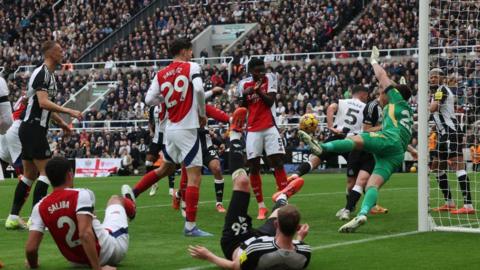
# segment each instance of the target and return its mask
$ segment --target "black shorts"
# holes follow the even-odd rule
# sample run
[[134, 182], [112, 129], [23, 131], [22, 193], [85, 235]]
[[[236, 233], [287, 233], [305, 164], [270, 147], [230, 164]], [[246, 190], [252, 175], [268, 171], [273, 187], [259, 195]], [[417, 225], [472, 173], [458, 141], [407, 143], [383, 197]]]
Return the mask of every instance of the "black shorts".
[[[349, 153], [339, 153], [327, 152], [323, 152], [319, 158], [323, 161], [325, 161], [328, 163], [338, 163], [338, 157], [339, 155], [343, 156], [345, 160], [348, 160], [348, 157]], [[332, 141], [345, 139], [345, 137], [343, 136], [337, 136], [333, 135], [333, 136], [328, 137], [323, 143], [331, 142]]]
[[238, 139], [230, 142], [228, 163], [230, 172], [231, 173], [232, 173], [236, 170], [242, 168], [244, 168], [246, 164], [245, 156], [245, 142], [242, 140], [238, 140]]
[[202, 146], [202, 153], [203, 165], [208, 168], [211, 161], [215, 159], [219, 160], [218, 150], [215, 146], [211, 146], [206, 149], [203, 148], [203, 143]]
[[438, 159], [443, 160], [447, 160], [454, 157], [463, 156], [463, 150], [464, 146], [463, 143], [463, 139], [464, 133], [451, 133], [449, 134], [442, 135], [438, 137], [437, 148], [437, 155]]
[[154, 156], [156, 160], [157, 159], [158, 159], [160, 151], [162, 151], [164, 148], [164, 144], [159, 144], [152, 142], [151, 144], [150, 142], [148, 154]]
[[19, 137], [22, 147], [22, 151], [21, 155], [23, 160], [42, 160], [51, 158], [52, 152], [49, 144], [46, 137], [47, 135], [47, 129], [38, 125], [38, 124], [22, 122], [19, 128]]
[[226, 258], [231, 260], [234, 251], [238, 247], [245, 241], [253, 237], [266, 236], [274, 236], [276, 232], [276, 229], [274, 225], [275, 218], [268, 219], [262, 226], [257, 229], [252, 228], [252, 220], [248, 213], [248, 209], [250, 198], [250, 193], [239, 191], [233, 191], [233, 192], [226, 216], [221, 239], [221, 244], [222, 250]]
[[370, 153], [363, 151], [353, 150], [355, 151], [350, 152], [347, 161], [347, 176], [350, 177], [355, 177], [359, 175], [360, 170], [366, 171], [370, 174], [372, 173], [375, 166], [375, 161], [374, 156]]

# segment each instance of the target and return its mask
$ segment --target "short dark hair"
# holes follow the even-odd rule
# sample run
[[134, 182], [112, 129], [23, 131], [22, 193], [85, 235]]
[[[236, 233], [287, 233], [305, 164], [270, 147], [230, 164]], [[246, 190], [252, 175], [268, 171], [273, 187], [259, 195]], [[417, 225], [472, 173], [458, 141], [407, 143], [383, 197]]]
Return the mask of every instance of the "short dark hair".
[[356, 94], [360, 92], [367, 92], [367, 93], [369, 92], [367, 88], [361, 85], [359, 85], [355, 86], [352, 90], [352, 94]]
[[277, 218], [279, 226], [280, 231], [286, 236], [293, 236], [296, 232], [301, 219], [300, 213], [296, 207], [292, 205], [288, 205], [281, 207], [278, 211], [278, 218]]
[[42, 53], [44, 54], [54, 47], [57, 43], [56, 41], [52, 40], [48, 40], [42, 43]]
[[192, 44], [190, 40], [186, 38], [177, 38], [179, 39], [175, 39], [170, 45], [169, 51], [172, 57], [174, 57], [180, 54], [181, 50], [187, 50], [192, 48]]
[[412, 95], [412, 91], [411, 90], [407, 85], [403, 84], [397, 84], [395, 88], [399, 91], [405, 101], [408, 101]]
[[53, 187], [57, 187], [62, 185], [66, 182], [66, 178], [68, 171], [69, 173], [72, 169], [72, 168], [69, 161], [65, 158], [61, 157], [54, 157], [48, 161], [45, 168], [46, 174], [50, 182]]
[[250, 59], [250, 60], [248, 64], [248, 68], [249, 70], [253, 70], [256, 67], [260, 66], [264, 66], [265, 64], [264, 65], [264, 60], [261, 58], [254, 58]]

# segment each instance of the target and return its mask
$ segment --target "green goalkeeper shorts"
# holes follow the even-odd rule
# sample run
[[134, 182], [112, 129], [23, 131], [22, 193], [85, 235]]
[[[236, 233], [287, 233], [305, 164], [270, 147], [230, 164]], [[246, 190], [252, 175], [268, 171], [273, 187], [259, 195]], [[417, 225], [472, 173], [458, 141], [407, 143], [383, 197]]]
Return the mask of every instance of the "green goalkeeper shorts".
[[399, 135], [393, 132], [383, 131], [378, 132], [362, 133], [360, 135], [364, 142], [363, 150], [372, 153], [375, 159], [375, 166], [372, 174], [376, 174], [382, 176], [385, 182], [389, 180], [390, 176], [398, 169], [401, 168], [404, 158], [404, 150], [400, 140]]

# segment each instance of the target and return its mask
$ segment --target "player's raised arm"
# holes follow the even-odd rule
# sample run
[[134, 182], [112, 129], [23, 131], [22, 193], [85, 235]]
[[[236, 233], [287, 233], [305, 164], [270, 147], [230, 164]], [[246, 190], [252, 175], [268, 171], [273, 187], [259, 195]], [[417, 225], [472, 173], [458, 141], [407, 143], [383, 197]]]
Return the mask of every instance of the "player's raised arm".
[[191, 63], [192, 66], [191, 69], [190, 79], [192, 82], [194, 94], [196, 97], [198, 101], [198, 112], [200, 117], [206, 117], [205, 100], [205, 94], [203, 86], [203, 81], [201, 75], [201, 66], [196, 63]]
[[266, 105], [270, 107], [274, 104], [276, 100], [277, 86], [277, 79], [275, 75], [271, 73], [266, 74], [267, 82], [267, 93], [265, 93], [259, 89], [261, 89], [261, 82], [259, 82], [255, 85], [254, 90], [260, 97], [265, 103]]
[[13, 122], [12, 115], [12, 110], [11, 105], [8, 99], [8, 95], [9, 93], [8, 89], [7, 84], [4, 79], [0, 76], [0, 134], [5, 134]]
[[381, 67], [379, 63], [378, 64], [380, 54], [378, 49], [375, 45], [372, 49], [371, 57], [370, 58], [370, 62], [374, 70], [375, 75], [378, 81], [381, 88], [384, 89], [393, 84], [393, 82], [388, 76], [385, 70]]

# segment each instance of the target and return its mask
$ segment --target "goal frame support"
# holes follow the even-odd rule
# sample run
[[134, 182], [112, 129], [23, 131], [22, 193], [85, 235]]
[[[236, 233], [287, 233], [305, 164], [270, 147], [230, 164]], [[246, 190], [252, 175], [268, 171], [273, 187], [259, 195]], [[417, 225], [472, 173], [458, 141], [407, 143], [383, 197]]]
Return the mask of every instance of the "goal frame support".
[[433, 225], [429, 218], [428, 205], [429, 198], [428, 153], [428, 127], [428, 121], [429, 115], [428, 106], [429, 84], [428, 86], [429, 66], [429, 37], [430, 19], [429, 4], [430, 0], [420, 0], [419, 5], [419, 41], [418, 86], [418, 159], [418, 231], [424, 232], [433, 230]]

